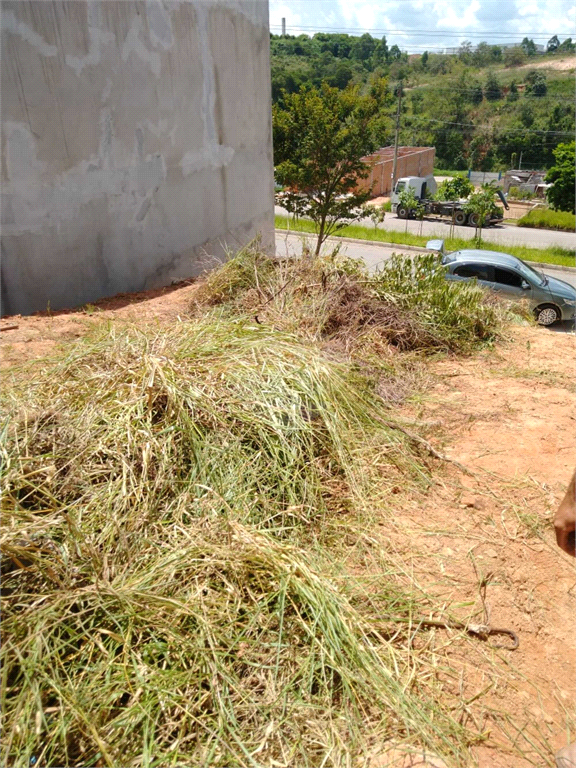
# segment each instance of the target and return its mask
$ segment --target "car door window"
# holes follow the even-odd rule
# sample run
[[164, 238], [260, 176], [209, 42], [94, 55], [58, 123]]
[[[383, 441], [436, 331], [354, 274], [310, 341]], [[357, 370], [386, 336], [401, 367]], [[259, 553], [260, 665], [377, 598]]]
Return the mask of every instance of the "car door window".
[[479, 280], [489, 280], [488, 269], [487, 265], [475, 264], [466, 264], [458, 266], [454, 270], [454, 275], [465, 278], [476, 278]]
[[518, 273], [505, 269], [494, 267], [494, 282], [498, 284], [517, 288], [521, 288], [522, 278]]

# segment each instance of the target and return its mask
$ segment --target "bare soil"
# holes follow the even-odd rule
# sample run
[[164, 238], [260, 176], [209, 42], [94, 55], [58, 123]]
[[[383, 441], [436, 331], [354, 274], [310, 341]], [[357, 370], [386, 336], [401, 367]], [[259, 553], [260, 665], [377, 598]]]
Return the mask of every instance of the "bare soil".
[[[575, 337], [541, 328], [514, 326], [504, 342], [466, 358], [444, 357], [430, 361], [431, 387], [399, 409], [407, 424], [414, 422], [434, 446], [467, 467], [468, 474], [449, 461], [435, 483], [421, 496], [399, 493], [395, 526], [384, 519], [376, 535], [397, 553], [419, 584], [464, 620], [482, 619], [481, 582], [486, 584], [484, 597], [490, 626], [509, 628], [519, 635], [518, 650], [493, 649], [480, 639], [472, 648], [457, 631], [438, 629], [423, 636], [440, 647], [449, 642], [452, 664], [461, 671], [456, 680], [438, 667], [438, 678], [468, 702], [469, 718], [486, 738], [476, 749], [480, 768], [511, 768], [510, 737], [516, 735], [526, 759], [513, 757], [513, 767], [553, 765], [553, 753], [574, 738], [574, 703], [576, 699], [576, 647], [575, 638], [576, 580], [573, 560], [556, 548], [551, 520], [576, 462]], [[186, 281], [170, 288], [136, 294], [116, 296], [76, 310], [2, 318], [0, 329], [1, 364], [5, 374], [12, 366], [47, 355], [83, 335], [97, 322], [157, 321], [160, 326], [187, 316], [197, 284]], [[508, 712], [521, 727], [520, 734], [495, 710]], [[381, 763], [376, 755], [374, 764], [405, 765], [400, 759]], [[490, 642], [506, 641], [505, 637], [493, 637]]]
[[566, 58], [552, 59], [547, 59], [544, 61], [525, 64], [515, 69], [545, 69], [559, 71], [565, 71], [574, 70], [576, 67], [576, 57], [572, 55]]
[[[551, 522], [576, 464], [575, 338], [540, 328], [515, 327], [506, 342], [466, 359], [447, 358], [431, 364], [437, 381], [422, 400], [404, 411], [416, 420], [431, 424], [429, 440], [471, 471], [468, 475], [455, 468], [422, 499], [412, 501], [400, 519], [395, 545], [422, 585], [452, 606], [462, 604], [462, 619], [482, 606], [479, 586], [483, 577], [487, 582], [485, 598], [491, 626], [513, 629], [520, 639], [516, 651], [493, 651], [480, 642], [475, 659], [462, 646], [462, 696], [470, 699], [489, 686], [487, 693], [470, 705], [470, 716], [490, 732], [490, 739], [476, 750], [481, 768], [509, 768], [511, 758], [500, 744], [509, 727], [489, 711], [504, 708], [524, 726], [518, 740], [526, 754], [525, 763], [514, 757], [514, 768], [524, 765], [552, 765], [552, 754], [566, 744], [569, 733], [574, 740], [574, 703], [576, 699], [576, 640], [575, 635], [576, 583], [573, 560], [557, 548]], [[498, 653], [509, 671], [505, 674], [491, 665]]]

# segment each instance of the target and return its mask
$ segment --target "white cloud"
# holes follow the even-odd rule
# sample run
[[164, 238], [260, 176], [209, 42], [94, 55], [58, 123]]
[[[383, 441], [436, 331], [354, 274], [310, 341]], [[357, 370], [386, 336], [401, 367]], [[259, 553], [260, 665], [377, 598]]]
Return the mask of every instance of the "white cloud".
[[395, 43], [409, 51], [431, 50], [458, 46], [462, 40], [468, 39], [475, 43], [485, 40], [490, 43], [519, 42], [526, 36], [543, 45], [555, 33], [562, 39], [571, 35], [576, 38], [576, 0], [472, 0], [468, 3], [463, 0], [389, 0], [385, 3], [380, 0], [270, 0], [270, 20], [273, 32], [279, 32], [282, 17], [286, 18], [288, 34], [313, 33], [322, 30], [331, 31], [335, 28], [355, 34], [369, 31], [377, 38], [385, 34], [390, 45]]

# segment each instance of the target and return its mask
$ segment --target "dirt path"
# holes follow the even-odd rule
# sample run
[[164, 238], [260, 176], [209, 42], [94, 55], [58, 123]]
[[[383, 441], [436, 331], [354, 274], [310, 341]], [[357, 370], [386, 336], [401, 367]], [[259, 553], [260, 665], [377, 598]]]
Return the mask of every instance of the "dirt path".
[[548, 59], [540, 62], [528, 63], [516, 68], [520, 70], [537, 69], [545, 69], [559, 71], [568, 71], [576, 69], [576, 57], [572, 55], [566, 58], [554, 59]]
[[[504, 768], [528, 766], [551, 766], [553, 752], [565, 744], [569, 731], [574, 739], [574, 709], [576, 676], [574, 626], [576, 591], [574, 563], [555, 546], [551, 519], [576, 462], [575, 337], [529, 327], [515, 327], [506, 342], [465, 359], [446, 357], [430, 364], [434, 385], [402, 409], [402, 415], [418, 423], [433, 444], [470, 469], [470, 476], [449, 463], [434, 485], [418, 497], [400, 495], [395, 529], [382, 524], [382, 542], [392, 547], [411, 576], [459, 618], [481, 617], [480, 583], [484, 578], [491, 625], [513, 629], [521, 640], [517, 651], [493, 650], [480, 640], [472, 646], [454, 631], [438, 630], [426, 636], [439, 647], [450, 643], [450, 660], [458, 675], [438, 667], [438, 680], [466, 703], [466, 712], [477, 731], [485, 735], [476, 752], [480, 768]], [[47, 354], [83, 334], [98, 320], [175, 322], [186, 313], [197, 287], [185, 282], [169, 289], [114, 297], [76, 311], [2, 319], [0, 328], [19, 327], [0, 332], [0, 347], [3, 368]], [[510, 740], [515, 738], [526, 758], [509, 755]], [[522, 724], [520, 734], [501, 712]]]

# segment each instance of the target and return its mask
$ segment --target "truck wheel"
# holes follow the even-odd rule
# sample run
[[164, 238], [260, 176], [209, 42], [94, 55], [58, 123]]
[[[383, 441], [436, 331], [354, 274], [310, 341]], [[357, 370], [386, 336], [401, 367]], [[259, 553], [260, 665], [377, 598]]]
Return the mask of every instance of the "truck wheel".
[[459, 226], [465, 225], [466, 221], [466, 215], [464, 211], [457, 211], [454, 216], [454, 223], [457, 225], [461, 225]]
[[478, 226], [479, 220], [480, 218], [478, 213], [470, 213], [468, 217], [468, 224], [475, 227]]
[[404, 219], [408, 217], [408, 211], [405, 207], [401, 206], [398, 206], [396, 211], [398, 219], [399, 218]]

